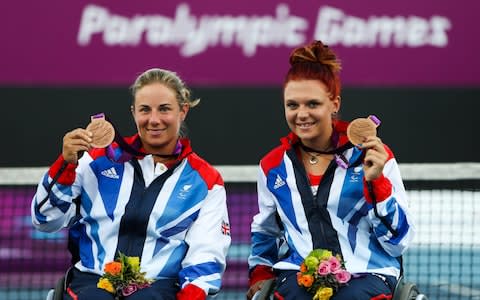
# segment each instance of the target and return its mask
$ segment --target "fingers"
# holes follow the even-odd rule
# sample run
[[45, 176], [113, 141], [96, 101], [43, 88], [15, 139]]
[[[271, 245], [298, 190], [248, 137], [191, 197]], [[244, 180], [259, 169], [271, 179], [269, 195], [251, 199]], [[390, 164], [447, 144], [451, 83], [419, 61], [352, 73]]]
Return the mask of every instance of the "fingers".
[[82, 128], [78, 128], [65, 134], [63, 139], [63, 143], [62, 154], [65, 160], [70, 163], [77, 163], [78, 159], [78, 152], [88, 151], [91, 149], [92, 133]]
[[366, 137], [361, 145], [359, 145], [359, 148], [364, 149], [368, 149], [375, 148], [379, 151], [382, 151], [382, 149], [384, 150], [383, 144], [380, 138], [376, 136], [368, 136], [370, 137]]
[[384, 165], [388, 157], [386, 151], [379, 151], [375, 148], [371, 148], [366, 150], [365, 159], [366, 163], [367, 161], [369, 165]]
[[367, 137], [360, 147], [365, 150], [364, 167], [364, 171], [365, 179], [368, 181], [375, 179], [379, 177], [383, 171], [384, 166], [388, 158], [388, 154], [380, 138], [374, 136], [370, 136], [372, 137]]

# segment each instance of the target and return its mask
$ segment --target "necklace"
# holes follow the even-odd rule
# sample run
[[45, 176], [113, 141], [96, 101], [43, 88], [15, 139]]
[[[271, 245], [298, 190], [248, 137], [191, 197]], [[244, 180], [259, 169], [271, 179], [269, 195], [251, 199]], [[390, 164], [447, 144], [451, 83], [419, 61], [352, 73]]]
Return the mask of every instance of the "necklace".
[[348, 168], [348, 160], [341, 153], [347, 149], [353, 147], [353, 145], [349, 142], [339, 147], [332, 150], [324, 151], [314, 149], [306, 146], [302, 143], [300, 143], [300, 147], [310, 156], [309, 160], [308, 160], [311, 165], [313, 165], [317, 164], [319, 160], [318, 160], [317, 156], [331, 154], [333, 154], [337, 165], [345, 169]]
[[[323, 155], [327, 155], [335, 153], [335, 151], [322, 151], [311, 148], [306, 146], [302, 143], [300, 143], [300, 145], [303, 151], [310, 156], [308, 160], [308, 162], [312, 165], [314, 165], [318, 163], [319, 161], [318, 156]], [[331, 147], [330, 145], [329, 148]]]
[[312, 153], [306, 152], [310, 157], [309, 156], [308, 162], [312, 165], [314, 165], [318, 163], [319, 161], [319, 156], [323, 154], [319, 153]]

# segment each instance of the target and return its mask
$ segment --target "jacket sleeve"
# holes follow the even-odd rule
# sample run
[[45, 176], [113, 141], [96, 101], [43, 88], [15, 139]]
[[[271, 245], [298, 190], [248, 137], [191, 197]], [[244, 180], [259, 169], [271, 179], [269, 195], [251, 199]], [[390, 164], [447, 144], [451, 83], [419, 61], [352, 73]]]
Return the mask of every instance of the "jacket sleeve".
[[254, 270], [256, 266], [266, 266], [271, 267], [279, 260], [279, 247], [282, 235], [282, 231], [279, 224], [277, 210], [274, 195], [268, 190], [266, 177], [261, 167], [260, 167], [257, 183], [258, 201], [259, 213], [254, 216], [251, 226], [251, 251], [248, 262], [251, 273], [255, 274]]
[[398, 257], [404, 253], [410, 244], [414, 236], [415, 230], [415, 226], [409, 211], [408, 203], [408, 199], [396, 160], [392, 156], [385, 165], [382, 176], [376, 179], [371, 182], [372, 190], [369, 190], [366, 182], [364, 180], [364, 194], [367, 202], [372, 203], [372, 191], [376, 200], [376, 209], [378, 214], [381, 218], [377, 218], [373, 205], [369, 212], [368, 216], [373, 226], [374, 232], [379, 242], [385, 251], [394, 257]]
[[189, 248], [182, 262], [182, 268], [179, 274], [180, 282], [182, 289], [188, 288], [188, 286], [192, 284], [200, 288], [204, 291], [205, 295], [217, 293], [220, 289], [222, 276], [226, 266], [226, 257], [231, 241], [229, 220], [226, 202], [226, 194], [224, 186], [216, 183], [208, 192], [200, 211], [198, 217], [189, 229], [186, 235], [185, 240]]
[[32, 223], [38, 230], [48, 232], [55, 232], [69, 225], [70, 219], [75, 216], [75, 206], [72, 201], [80, 194], [80, 177], [76, 172], [79, 166], [65, 162], [61, 155], [58, 158], [43, 177], [37, 187], [36, 193], [33, 198], [31, 205], [31, 209]]

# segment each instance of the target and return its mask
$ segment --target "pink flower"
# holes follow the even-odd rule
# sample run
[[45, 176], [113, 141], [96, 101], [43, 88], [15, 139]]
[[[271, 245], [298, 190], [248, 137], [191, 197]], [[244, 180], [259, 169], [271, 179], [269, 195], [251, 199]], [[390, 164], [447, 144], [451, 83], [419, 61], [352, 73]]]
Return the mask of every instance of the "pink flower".
[[132, 294], [138, 290], [138, 288], [136, 284], [132, 284], [128, 285], [122, 289], [122, 294], [125, 298], [126, 297]]
[[331, 257], [330, 257], [328, 261], [329, 261], [330, 265], [330, 269], [332, 273], [335, 273], [336, 271], [341, 269], [341, 264], [339, 260], [334, 256], [333, 256]]
[[329, 274], [331, 270], [330, 267], [330, 263], [327, 261], [322, 261], [319, 265], [318, 270], [318, 274], [321, 275], [325, 275]]
[[148, 283], [144, 283], [142, 284], [138, 284], [138, 289], [141, 289], [146, 288], [152, 286]]
[[351, 279], [351, 275], [348, 271], [344, 270], [341, 270], [337, 272], [336, 271], [335, 276], [336, 280], [341, 284], [346, 283]]

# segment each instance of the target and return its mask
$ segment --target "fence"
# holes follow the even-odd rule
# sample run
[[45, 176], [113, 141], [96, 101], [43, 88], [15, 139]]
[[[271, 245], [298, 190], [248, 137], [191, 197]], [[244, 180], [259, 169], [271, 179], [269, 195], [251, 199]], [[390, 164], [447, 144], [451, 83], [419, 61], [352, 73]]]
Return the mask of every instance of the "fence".
[[[404, 257], [405, 274], [409, 280], [417, 283], [422, 291], [434, 300], [453, 299], [480, 299], [480, 240], [478, 236], [480, 225], [480, 163], [453, 163], [451, 164], [404, 164], [400, 166], [409, 197], [412, 212], [415, 217], [418, 233], [411, 248]], [[47, 168], [0, 168], [0, 299], [44, 299], [48, 289], [52, 287], [69, 265], [69, 256], [66, 246], [66, 232], [62, 231], [52, 234], [44, 234], [32, 228], [30, 217], [30, 203], [38, 181]], [[229, 252], [223, 288], [217, 299], [245, 299], [248, 269], [246, 259], [249, 253], [250, 223], [253, 216], [257, 211], [255, 182], [257, 171], [256, 166], [217, 166], [226, 182], [231, 227], [232, 245]]]

